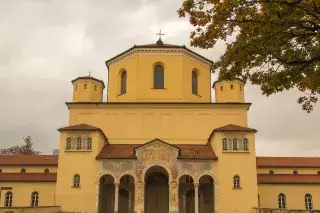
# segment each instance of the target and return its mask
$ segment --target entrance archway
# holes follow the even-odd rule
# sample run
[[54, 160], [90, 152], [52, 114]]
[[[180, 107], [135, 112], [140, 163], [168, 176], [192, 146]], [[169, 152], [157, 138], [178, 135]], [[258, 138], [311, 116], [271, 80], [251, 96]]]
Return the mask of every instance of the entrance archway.
[[194, 187], [194, 181], [192, 177], [188, 175], [183, 175], [183, 176], [179, 178], [179, 213], [194, 213], [195, 211], [195, 206]]
[[214, 181], [211, 176], [207, 175], [205, 175], [201, 177], [199, 181], [199, 213], [215, 212], [214, 211]]
[[98, 207], [99, 211], [97, 212], [101, 213], [105, 213], [114, 212], [114, 205], [115, 191], [114, 178], [110, 175], [105, 175], [101, 177], [99, 181], [99, 205]]
[[169, 175], [166, 170], [162, 167], [158, 166], [154, 166], [154, 167], [149, 168], [145, 176], [145, 212], [148, 213], [160, 213], [169, 212]]
[[135, 187], [134, 178], [130, 175], [125, 175], [120, 178], [119, 192], [119, 213], [134, 213], [134, 191]]

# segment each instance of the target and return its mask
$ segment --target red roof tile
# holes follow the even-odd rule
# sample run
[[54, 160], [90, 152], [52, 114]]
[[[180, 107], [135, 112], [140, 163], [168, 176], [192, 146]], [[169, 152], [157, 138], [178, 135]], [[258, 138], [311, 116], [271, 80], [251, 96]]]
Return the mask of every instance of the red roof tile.
[[57, 174], [55, 173], [0, 173], [0, 182], [56, 182], [57, 176]]
[[212, 159], [216, 160], [217, 158], [211, 146], [209, 145], [188, 145], [176, 144], [175, 146], [179, 147], [180, 149], [180, 153], [178, 158], [183, 159]]
[[58, 164], [58, 155], [0, 155], [0, 165], [3, 166], [57, 166]]
[[297, 168], [301, 167], [308, 168], [320, 168], [320, 157], [257, 157], [257, 167], [260, 168], [264, 168], [268, 167], [273, 168], [280, 167], [285, 168], [283, 167]]
[[256, 132], [258, 131], [252, 128], [240, 126], [232, 124], [230, 124], [225, 126], [219, 127], [217, 128], [212, 131], [219, 132]]
[[[134, 149], [141, 146], [141, 144], [106, 144], [102, 149], [99, 154], [98, 153], [97, 159], [136, 159], [136, 155], [135, 154]], [[189, 145], [175, 144], [171, 144], [174, 146], [179, 148], [180, 150], [178, 158], [181, 159], [217, 159], [217, 157], [214, 152], [211, 146], [205, 145]]]
[[289, 174], [280, 174], [276, 175], [262, 174], [258, 174], [257, 176], [259, 185], [260, 184], [305, 184], [320, 184], [320, 175], [304, 174], [295, 175]]
[[57, 129], [60, 131], [79, 131], [77, 130], [84, 131], [97, 131], [98, 129], [98, 131], [101, 129], [87, 124], [79, 124], [77, 125], [69, 126]]

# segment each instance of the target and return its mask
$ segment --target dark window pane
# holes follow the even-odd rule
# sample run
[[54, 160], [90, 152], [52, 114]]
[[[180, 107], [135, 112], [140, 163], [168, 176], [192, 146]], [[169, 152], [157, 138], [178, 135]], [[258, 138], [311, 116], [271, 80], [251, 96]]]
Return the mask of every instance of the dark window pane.
[[194, 94], [198, 94], [198, 77], [196, 72], [194, 70], [192, 73], [192, 93]]
[[159, 89], [163, 89], [164, 87], [164, 70], [163, 66], [159, 65], [158, 65], [154, 67], [154, 88]]
[[121, 94], [125, 94], [126, 93], [127, 81], [127, 72], [125, 71], [123, 71], [121, 75], [121, 92], [120, 90]]

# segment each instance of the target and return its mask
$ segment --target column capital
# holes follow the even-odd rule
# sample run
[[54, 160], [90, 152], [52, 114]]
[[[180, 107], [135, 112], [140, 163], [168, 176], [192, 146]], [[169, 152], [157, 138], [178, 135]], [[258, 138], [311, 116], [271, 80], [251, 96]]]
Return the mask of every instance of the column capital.
[[120, 183], [115, 182], [115, 184], [114, 182], [115, 187], [119, 187]]
[[199, 182], [194, 182], [194, 187], [198, 187], [199, 186]]

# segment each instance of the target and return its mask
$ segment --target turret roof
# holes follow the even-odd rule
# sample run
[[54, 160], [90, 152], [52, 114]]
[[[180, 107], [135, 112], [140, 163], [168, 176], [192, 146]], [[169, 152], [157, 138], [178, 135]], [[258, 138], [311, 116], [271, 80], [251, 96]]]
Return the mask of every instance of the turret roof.
[[93, 80], [102, 84], [104, 89], [105, 87], [105, 85], [103, 81], [98, 79], [91, 76], [81, 76], [71, 81], [73, 84], [76, 80], [77, 81], [81, 79], [88, 80]]

